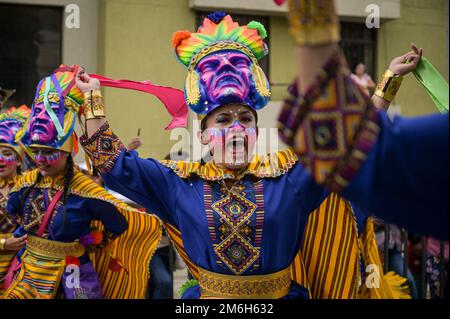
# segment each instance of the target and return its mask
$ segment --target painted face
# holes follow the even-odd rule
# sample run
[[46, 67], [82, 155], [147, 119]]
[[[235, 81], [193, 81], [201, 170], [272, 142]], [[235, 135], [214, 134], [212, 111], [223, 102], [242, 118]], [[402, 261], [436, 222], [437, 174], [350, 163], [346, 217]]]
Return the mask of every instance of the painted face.
[[[31, 139], [32, 143], [43, 144], [48, 143], [52, 141], [56, 138], [56, 131], [55, 126], [48, 113], [47, 112], [43, 103], [39, 103], [33, 107], [32, 111], [31, 118], [29, 125], [29, 132]], [[51, 103], [51, 106], [55, 113], [55, 114], [59, 114], [61, 106], [56, 103]]]
[[0, 146], [0, 177], [5, 177], [13, 175], [16, 173], [18, 165], [19, 165], [17, 156], [16, 152], [12, 149], [8, 147], [2, 146]]
[[43, 176], [50, 176], [55, 175], [62, 171], [65, 167], [66, 160], [68, 152], [61, 151], [52, 149], [44, 148], [32, 148], [33, 158], [38, 168]]
[[6, 120], [1, 122], [0, 125], [0, 142], [14, 143], [15, 135], [22, 125], [19, 121], [12, 119], [10, 120]]
[[206, 137], [206, 141], [212, 151], [215, 162], [229, 169], [240, 169], [247, 165], [255, 146], [257, 137], [256, 118], [252, 112], [247, 107], [241, 106], [225, 106], [211, 114], [207, 121], [207, 128], [204, 133]]

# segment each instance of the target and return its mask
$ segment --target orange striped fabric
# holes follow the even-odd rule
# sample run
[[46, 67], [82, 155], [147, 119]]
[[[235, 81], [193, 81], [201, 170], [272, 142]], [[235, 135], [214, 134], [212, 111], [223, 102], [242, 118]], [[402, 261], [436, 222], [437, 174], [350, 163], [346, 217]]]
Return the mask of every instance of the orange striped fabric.
[[17, 277], [9, 288], [5, 292], [0, 299], [54, 299], [57, 293], [65, 267], [65, 260], [62, 259], [46, 257], [34, 254], [27, 251], [22, 257], [21, 269]]
[[[295, 267], [293, 279], [305, 287], [309, 287], [312, 299], [344, 299], [357, 297], [360, 273], [360, 250], [358, 246], [358, 234], [356, 221], [351, 206], [337, 194], [330, 194], [320, 206], [320, 207], [310, 214], [305, 230], [301, 248], [293, 263]], [[302, 261], [304, 268], [299, 267]]]
[[7, 273], [12, 261], [16, 254], [15, 252], [1, 252], [0, 255], [0, 296], [3, 292], [3, 280]]
[[181, 236], [181, 232], [176, 228], [170, 224], [168, 223], [164, 223], [164, 227], [175, 248], [187, 266], [189, 271], [194, 278], [198, 280], [199, 276], [199, 273], [198, 268], [190, 259], [185, 251]]

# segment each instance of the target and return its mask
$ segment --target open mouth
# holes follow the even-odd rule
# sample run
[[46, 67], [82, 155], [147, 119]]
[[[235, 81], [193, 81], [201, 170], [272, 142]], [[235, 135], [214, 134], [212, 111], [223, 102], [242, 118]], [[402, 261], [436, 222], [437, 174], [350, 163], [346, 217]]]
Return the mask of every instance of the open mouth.
[[226, 146], [228, 151], [232, 153], [237, 155], [240, 154], [244, 154], [245, 152], [247, 142], [246, 137], [241, 136], [237, 136], [232, 138], [227, 142]]

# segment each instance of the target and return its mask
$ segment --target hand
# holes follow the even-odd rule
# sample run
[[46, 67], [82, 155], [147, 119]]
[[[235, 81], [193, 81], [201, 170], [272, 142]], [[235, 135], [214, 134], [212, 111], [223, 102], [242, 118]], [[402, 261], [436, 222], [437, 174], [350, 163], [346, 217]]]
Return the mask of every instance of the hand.
[[16, 238], [17, 237], [11, 237], [7, 239], [6, 239], [4, 247], [5, 251], [18, 251], [25, 245], [27, 237], [27, 235], [24, 235], [24, 236]]
[[136, 137], [132, 139], [128, 145], [128, 148], [127, 148], [130, 152], [130, 150], [134, 150], [138, 148], [142, 145], [142, 143], [139, 137]]
[[92, 78], [87, 74], [85, 73], [84, 69], [79, 68], [81, 69], [80, 70], [77, 74], [76, 79], [76, 84], [79, 89], [83, 92], [89, 92], [92, 90], [100, 90], [101, 84], [100, 86], [100, 82], [98, 79]]
[[403, 55], [392, 60], [390, 64], [389, 69], [396, 74], [403, 76], [415, 70], [422, 56], [423, 50], [421, 47], [420, 49], [414, 44], [411, 45], [413, 50]]

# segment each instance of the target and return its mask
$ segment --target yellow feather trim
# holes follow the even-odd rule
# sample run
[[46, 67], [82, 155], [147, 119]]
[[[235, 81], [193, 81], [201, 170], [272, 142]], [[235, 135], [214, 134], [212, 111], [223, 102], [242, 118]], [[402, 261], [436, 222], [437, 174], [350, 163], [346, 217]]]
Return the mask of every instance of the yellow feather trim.
[[252, 175], [259, 178], [273, 178], [286, 174], [294, 165], [298, 159], [294, 152], [290, 149], [263, 156], [255, 156], [250, 162], [249, 166], [245, 169], [237, 171], [219, 168], [212, 161], [202, 165], [200, 162], [193, 162], [173, 161], [167, 160], [161, 161], [161, 164], [173, 170], [180, 178], [189, 178], [192, 174], [196, 174], [201, 178], [205, 180], [213, 181], [225, 179], [241, 179], [247, 175]]

